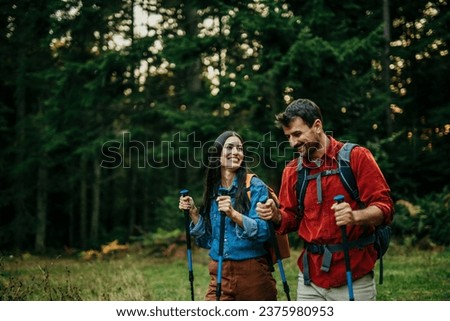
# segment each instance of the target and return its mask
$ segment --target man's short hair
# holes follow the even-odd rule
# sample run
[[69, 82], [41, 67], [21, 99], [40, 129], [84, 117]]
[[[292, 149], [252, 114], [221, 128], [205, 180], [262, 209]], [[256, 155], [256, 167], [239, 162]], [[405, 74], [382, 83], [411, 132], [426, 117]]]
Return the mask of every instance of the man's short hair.
[[297, 99], [288, 105], [284, 112], [280, 113], [276, 115], [276, 119], [277, 123], [283, 126], [287, 127], [291, 123], [294, 118], [299, 117], [306, 123], [308, 127], [311, 127], [318, 118], [322, 122], [322, 115], [320, 109], [313, 101], [306, 99]]

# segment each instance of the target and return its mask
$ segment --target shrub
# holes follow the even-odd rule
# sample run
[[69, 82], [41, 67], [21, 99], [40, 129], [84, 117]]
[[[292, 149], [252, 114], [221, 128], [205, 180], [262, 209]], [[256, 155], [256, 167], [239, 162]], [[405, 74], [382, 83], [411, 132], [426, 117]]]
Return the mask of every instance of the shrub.
[[450, 225], [447, 223], [450, 222], [450, 213], [449, 209], [450, 193], [449, 188], [447, 185], [442, 192], [436, 193], [431, 193], [426, 195], [421, 198], [416, 198], [411, 201], [402, 199], [396, 202], [395, 207], [396, 212], [394, 216], [393, 228], [394, 236], [397, 240], [406, 245], [422, 245], [431, 246], [440, 245], [445, 246], [450, 245]]

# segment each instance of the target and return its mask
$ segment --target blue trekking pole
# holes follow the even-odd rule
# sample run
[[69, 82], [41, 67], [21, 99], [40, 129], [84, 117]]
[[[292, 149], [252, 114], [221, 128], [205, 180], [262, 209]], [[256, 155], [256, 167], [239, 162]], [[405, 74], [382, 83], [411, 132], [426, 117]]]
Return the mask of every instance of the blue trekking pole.
[[275, 233], [274, 226], [272, 221], [268, 222], [271, 240], [277, 260], [277, 262], [279, 270], [283, 285], [284, 293], [285, 291], [288, 301], [291, 301], [290, 295], [290, 291], [289, 286], [287, 282], [283, 265], [279, 248], [277, 240]]
[[[222, 274], [223, 258], [224, 244], [225, 222], [225, 217], [226, 217], [225, 213], [221, 212], [220, 217], [220, 225], [219, 246], [219, 254], [218, 263], [217, 278], [216, 297], [216, 301], [220, 301], [221, 292], [222, 280]], [[228, 195], [228, 190], [224, 188], [219, 188], [218, 193], [219, 197], [220, 196]]]
[[[349, 247], [347, 237], [346, 226], [344, 225], [345, 226], [340, 226], [342, 237], [343, 243], [342, 241], [346, 269], [347, 287], [348, 285], [349, 299], [350, 301], [354, 301], [353, 287], [352, 280], [352, 275], [350, 261], [349, 251]], [[334, 201], [338, 203], [342, 203], [344, 200], [344, 196], [342, 195], [338, 195], [334, 197]]]
[[[192, 259], [191, 242], [190, 227], [189, 210], [184, 210], [185, 224], [186, 239], [187, 249], [187, 255], [188, 263], [189, 277], [191, 293], [191, 300], [194, 301], [194, 287], [193, 283], [194, 279], [193, 270]], [[180, 195], [184, 197], [189, 195], [189, 190], [185, 189], [184, 189], [180, 191]]]

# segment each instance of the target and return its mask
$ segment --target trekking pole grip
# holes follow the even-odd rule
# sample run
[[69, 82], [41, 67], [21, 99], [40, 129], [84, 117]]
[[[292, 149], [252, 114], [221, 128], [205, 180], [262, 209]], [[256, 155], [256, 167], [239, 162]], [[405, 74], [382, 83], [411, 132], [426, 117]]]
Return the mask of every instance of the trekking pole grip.
[[225, 188], [221, 187], [218, 190], [218, 196], [227, 196], [229, 195], [229, 191]]
[[[183, 189], [181, 190], [180, 191], [180, 196], [185, 197], [189, 195], [189, 190], [187, 189]], [[184, 213], [188, 213], [189, 215], [189, 210], [184, 210]]]
[[[189, 209], [185, 209], [184, 211], [185, 219], [185, 227], [187, 233], [189, 231], [189, 214], [190, 210]], [[180, 191], [180, 195], [183, 197], [185, 197], [189, 195], [189, 190], [185, 189], [184, 189]], [[188, 239], [188, 244], [190, 247], [190, 233], [188, 233], [186, 235]]]

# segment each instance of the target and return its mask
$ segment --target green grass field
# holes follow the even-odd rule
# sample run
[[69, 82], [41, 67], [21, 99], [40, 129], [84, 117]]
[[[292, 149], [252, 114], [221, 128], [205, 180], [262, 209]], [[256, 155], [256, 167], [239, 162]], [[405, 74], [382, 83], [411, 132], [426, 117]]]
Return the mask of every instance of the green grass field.
[[[19, 257], [0, 257], [0, 300], [31, 301], [46, 300], [121, 301], [190, 301], [190, 290], [186, 260], [178, 258], [153, 258], [137, 254], [128, 254], [120, 257], [103, 260], [84, 261], [80, 259], [63, 257], [45, 258], [26, 255]], [[408, 250], [406, 248], [391, 246], [384, 260], [384, 285], [378, 285], [378, 300], [389, 301], [446, 301], [450, 299], [450, 250], [430, 251]], [[207, 267], [208, 259], [206, 250], [195, 249], [193, 254], [194, 258], [194, 278], [195, 300], [202, 300], [209, 281]], [[284, 260], [284, 267], [290, 288], [291, 297], [295, 300], [297, 284], [297, 271], [296, 260], [299, 250], [293, 249], [291, 258]], [[278, 282], [279, 300], [286, 300], [277, 267], [274, 275]], [[378, 267], [374, 270], [378, 273]]]

